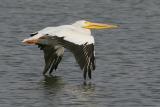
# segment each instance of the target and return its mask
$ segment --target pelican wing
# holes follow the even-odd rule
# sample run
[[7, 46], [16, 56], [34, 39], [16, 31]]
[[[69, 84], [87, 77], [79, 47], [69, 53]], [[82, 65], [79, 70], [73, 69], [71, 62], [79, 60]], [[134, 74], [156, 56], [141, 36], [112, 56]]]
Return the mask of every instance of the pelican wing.
[[[74, 55], [77, 62], [84, 73], [83, 74], [85, 80], [88, 73], [88, 77], [91, 78], [91, 73], [94, 69], [95, 71], [95, 65], [94, 46], [94, 39], [92, 35], [89, 34], [91, 33], [86, 30], [84, 31], [78, 30], [70, 26], [61, 26], [56, 28], [54, 27], [48, 27], [38, 32], [38, 34], [36, 33], [31, 34], [31, 36], [34, 36], [28, 39], [24, 40], [24, 42], [27, 41], [32, 42], [30, 43], [38, 44], [40, 48], [44, 51], [45, 65], [46, 63], [44, 70], [44, 74], [49, 70], [50, 70], [49, 72], [51, 73], [53, 69], [56, 69], [58, 65], [61, 60], [63, 55], [64, 49], [65, 48], [71, 51]], [[56, 45], [60, 46], [59, 48], [55, 48]]]
[[64, 50], [64, 48], [60, 46], [45, 45], [39, 44], [38, 43], [38, 47], [42, 50], [43, 50], [44, 53], [45, 65], [43, 72], [44, 75], [48, 70], [51, 75], [52, 72], [54, 68], [56, 70], [58, 66], [58, 65], [60, 62], [63, 56]]
[[91, 74], [92, 70], [95, 70], [95, 61], [94, 50], [94, 46], [93, 42], [92, 44], [88, 44], [86, 41], [85, 43], [80, 45], [81, 44], [77, 44], [73, 42], [65, 40], [65, 38], [64, 37], [52, 36], [51, 39], [55, 41], [55, 39], [58, 43], [59, 44], [60, 44], [71, 51], [74, 55], [77, 62], [80, 66], [80, 67], [84, 72], [83, 77], [84, 75], [84, 78], [85, 80], [88, 72], [88, 77], [91, 78]]
[[[84, 77], [86, 80], [86, 76], [88, 72], [88, 77], [91, 78], [91, 71], [94, 70], [95, 70], [95, 64], [94, 49], [94, 45], [92, 44], [88, 44], [86, 43], [82, 45], [75, 45], [75, 46], [74, 48], [70, 48], [74, 55], [77, 61], [77, 62], [80, 66], [80, 67], [84, 72], [83, 77], [84, 75]], [[72, 45], [73, 47], [73, 44]]]

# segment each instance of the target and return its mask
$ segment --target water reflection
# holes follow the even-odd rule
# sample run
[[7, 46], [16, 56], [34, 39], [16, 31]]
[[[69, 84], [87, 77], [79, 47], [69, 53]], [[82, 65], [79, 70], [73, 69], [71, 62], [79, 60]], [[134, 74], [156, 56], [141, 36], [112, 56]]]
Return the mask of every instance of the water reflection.
[[94, 84], [91, 82], [84, 81], [83, 84], [77, 86], [78, 90], [79, 89], [84, 93], [89, 93], [87, 94], [92, 93], [95, 91], [95, 84]]
[[73, 83], [64, 83], [63, 79], [59, 76], [53, 76], [51, 75], [47, 76], [48, 75], [44, 76], [43, 85], [44, 89], [48, 91], [54, 91], [54, 93], [57, 91], [63, 90], [65, 92], [74, 94], [76, 93], [81, 94], [88, 95], [92, 93], [94, 93], [95, 89], [95, 84], [94, 84], [91, 82], [85, 81], [81, 83], [77, 84]]
[[44, 79], [42, 83], [43, 89], [43, 93], [45, 98], [46, 96], [48, 100], [53, 104], [52, 102], [54, 102], [54, 105], [56, 105], [55, 102], [56, 102], [62, 105], [82, 105], [84, 104], [90, 106], [88, 107], [92, 106], [92, 103], [89, 101], [92, 101], [93, 97], [95, 94], [95, 84], [94, 84], [91, 82], [86, 82], [76, 83], [76, 85], [74, 81], [74, 83], [67, 83], [67, 81], [65, 81], [65, 84], [62, 78], [58, 76], [44, 76]]
[[61, 86], [62, 84], [62, 80], [60, 76], [56, 76], [48, 75], [50, 76], [46, 75], [44, 77], [43, 83], [44, 87], [52, 88]]
[[65, 94], [66, 92], [68, 96], [69, 95], [71, 99], [70, 100], [72, 101], [69, 101], [73, 103], [71, 104], [81, 104], [83, 101], [83, 105], [85, 102], [87, 105], [91, 103], [88, 103], [91, 101], [92, 97], [93, 96], [95, 95], [94, 91], [95, 93], [95, 86], [94, 84], [85, 82], [86, 83], [82, 83], [77, 85], [78, 84], [70, 85], [65, 86]]
[[42, 82], [42, 87], [44, 88], [45, 94], [53, 94], [51, 95], [55, 94], [54, 95], [61, 91], [62, 87], [64, 87], [64, 84], [61, 78], [62, 77], [56, 76], [50, 76], [52, 75], [48, 76], [46, 75], [45, 77], [44, 75], [44, 80]]

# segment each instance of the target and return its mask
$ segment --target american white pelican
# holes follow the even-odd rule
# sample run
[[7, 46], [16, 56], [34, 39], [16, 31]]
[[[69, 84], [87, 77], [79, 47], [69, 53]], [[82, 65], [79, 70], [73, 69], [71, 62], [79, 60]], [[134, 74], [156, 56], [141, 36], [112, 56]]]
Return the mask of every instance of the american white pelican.
[[31, 37], [23, 40], [22, 42], [26, 44], [31, 44], [38, 45], [39, 48], [44, 51], [45, 66], [43, 72], [44, 76], [49, 70], [49, 74], [51, 74], [54, 68], [56, 70], [58, 65], [60, 62], [64, 53], [64, 48], [65, 48], [71, 51], [74, 55], [77, 62], [84, 73], [82, 74], [85, 80], [88, 73], [88, 76], [91, 80], [91, 73], [94, 69], [95, 71], [95, 64], [94, 45], [94, 38], [91, 34], [90, 28], [91, 29], [106, 29], [117, 28], [117, 26], [115, 25], [108, 24], [94, 23], [83, 20], [79, 20], [81, 21], [76, 21], [76, 22], [70, 25], [65, 25], [54, 27], [47, 27], [37, 32], [30, 34]]

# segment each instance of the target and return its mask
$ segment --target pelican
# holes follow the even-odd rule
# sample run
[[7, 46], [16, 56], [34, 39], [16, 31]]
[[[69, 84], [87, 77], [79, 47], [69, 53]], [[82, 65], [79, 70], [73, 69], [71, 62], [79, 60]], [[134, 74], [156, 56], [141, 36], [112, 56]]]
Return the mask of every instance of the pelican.
[[83, 20], [79, 20], [81, 21], [76, 21], [76, 22], [70, 25], [63, 25], [55, 27], [47, 27], [37, 32], [30, 34], [31, 37], [28, 38], [23, 40], [22, 42], [26, 44], [33, 45], [38, 45], [39, 48], [44, 51], [45, 66], [43, 72], [44, 76], [47, 72], [50, 74], [51, 74], [53, 70], [56, 70], [63, 56], [65, 48], [72, 52], [75, 57], [76, 60], [80, 67], [83, 72], [83, 76], [86, 81], [87, 74], [90, 79], [91, 79], [91, 74], [94, 69], [95, 71], [95, 61], [94, 42], [95, 44], [94, 38], [91, 34], [91, 30], [94, 29], [110, 29], [117, 28], [117, 26], [116, 25], [97, 23], [95, 23]]

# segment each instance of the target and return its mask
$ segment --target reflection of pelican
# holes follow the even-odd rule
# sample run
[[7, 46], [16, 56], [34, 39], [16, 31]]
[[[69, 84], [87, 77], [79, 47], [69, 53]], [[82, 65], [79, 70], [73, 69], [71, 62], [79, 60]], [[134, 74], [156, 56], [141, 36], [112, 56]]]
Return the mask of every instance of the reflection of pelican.
[[54, 107], [54, 106], [56, 107], [60, 104], [62, 104], [58, 102], [60, 101], [61, 103], [61, 94], [63, 93], [63, 89], [65, 88], [63, 88], [65, 85], [62, 78], [57, 76], [44, 76], [44, 78], [40, 83], [42, 91], [43, 96], [42, 94], [42, 96], [45, 101], [42, 103], [47, 103], [48, 105], [48, 100], [52, 105]]
[[53, 88], [51, 89], [55, 88], [58, 88], [64, 85], [64, 83], [63, 83], [61, 78], [58, 76], [54, 76], [50, 75], [50, 76], [45, 75], [44, 77], [45, 77], [43, 81], [43, 83], [44, 87], [49, 88]]
[[68, 85], [67, 87], [67, 85], [63, 88], [65, 88], [65, 92], [68, 94], [66, 95], [73, 96], [70, 102], [74, 103], [78, 102], [82, 102], [84, 104], [88, 107], [95, 107], [91, 104], [93, 103], [88, 103], [92, 100], [92, 96], [96, 95], [95, 94], [95, 85], [91, 83], [86, 83], [84, 84], [83, 82], [82, 84], [74, 85]]
[[23, 42], [27, 44], [35, 44], [39, 46], [44, 52], [45, 64], [46, 64], [44, 69], [43, 74], [45, 74], [48, 70], [51, 74], [54, 68], [56, 70], [58, 65], [60, 62], [64, 53], [64, 48], [69, 49], [74, 55], [80, 67], [84, 72], [83, 75], [85, 80], [88, 73], [88, 77], [91, 78], [91, 71], [94, 70], [95, 70], [95, 65], [94, 46], [94, 39], [91, 33], [90, 29], [108, 29], [115, 28], [118, 26], [108, 24], [94, 23], [93, 23], [86, 21], [82, 20], [76, 22], [71, 25], [66, 25], [55, 27], [48, 27], [30, 35], [31, 37], [27, 39], [24, 39]]
[[78, 86], [77, 86], [80, 90], [81, 88], [82, 93], [86, 93], [87, 94], [93, 93], [95, 90], [95, 84], [93, 84], [90, 82], [87, 83], [85, 80], [84, 83]]
[[73, 84], [63, 83], [62, 78], [53, 76], [45, 76], [45, 77], [42, 83], [44, 84], [42, 84], [44, 91], [43, 90], [44, 96], [44, 98], [48, 100], [57, 106], [59, 104], [65, 104], [65, 102], [74, 104], [74, 103], [76, 104], [77, 102], [81, 102], [87, 106], [88, 107], [94, 107], [94, 104], [93, 104], [89, 102], [93, 100], [92, 99], [95, 93], [95, 84], [93, 84], [90, 82], [86, 83], [88, 82], [77, 84]]

